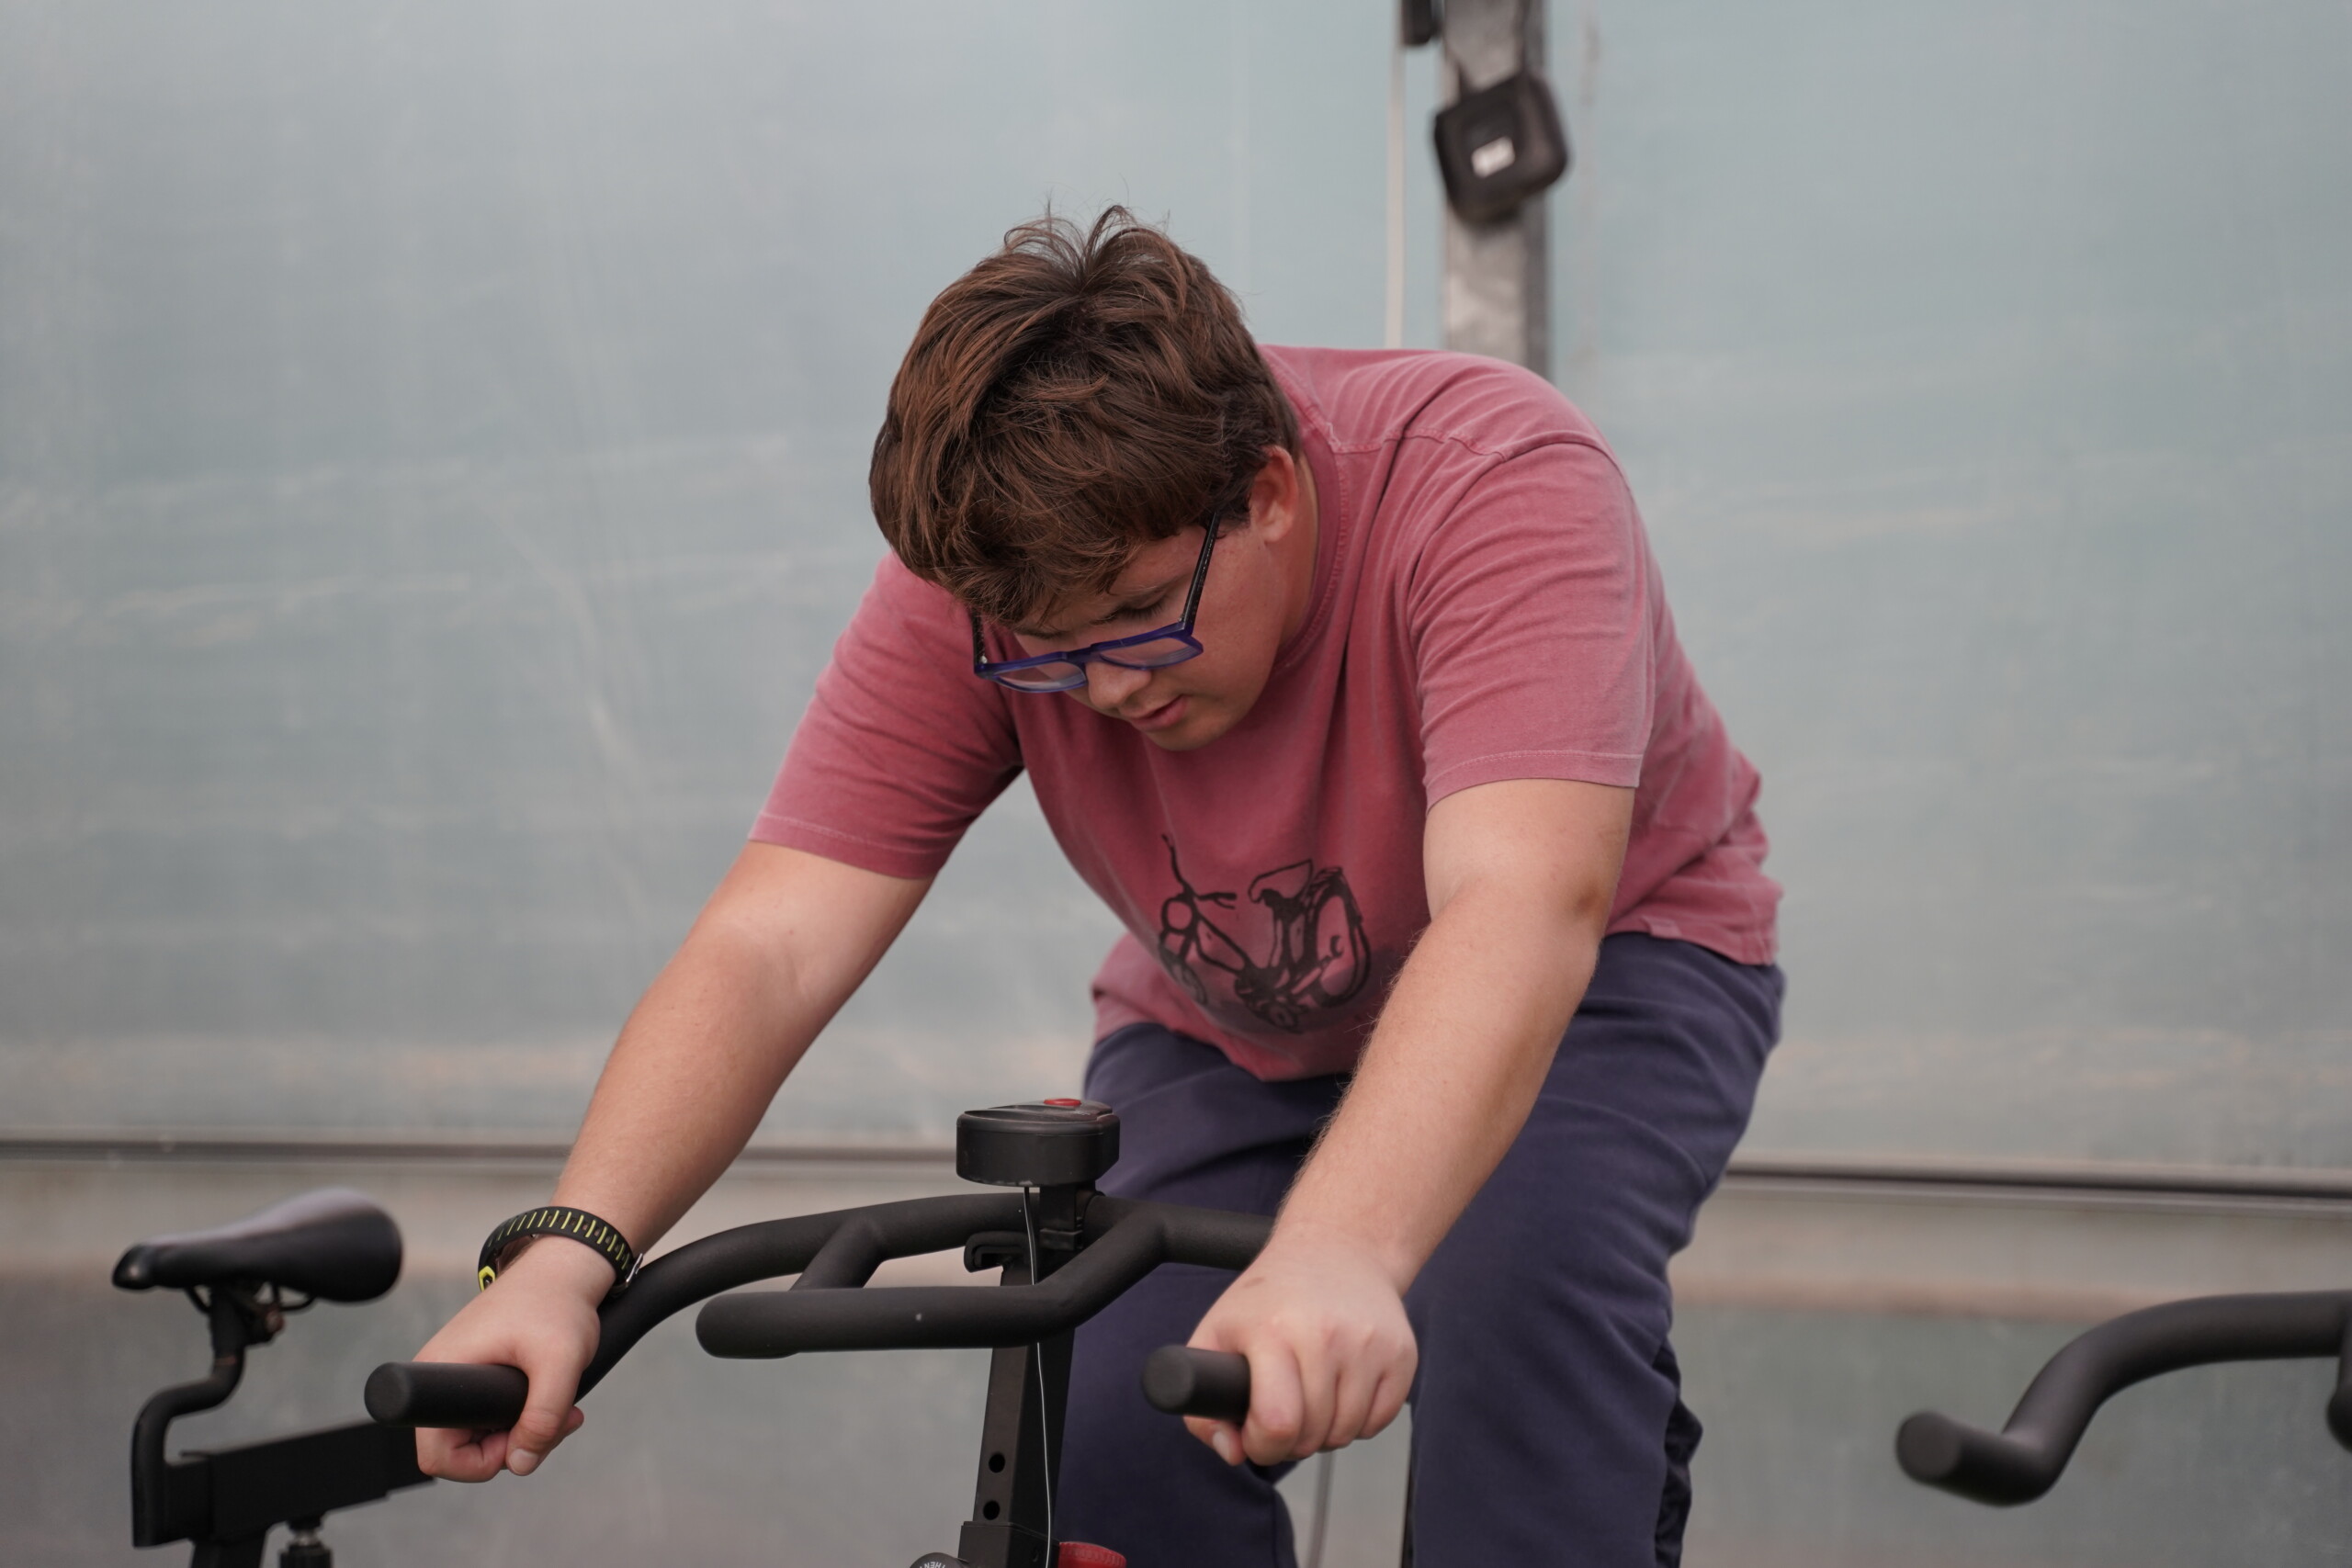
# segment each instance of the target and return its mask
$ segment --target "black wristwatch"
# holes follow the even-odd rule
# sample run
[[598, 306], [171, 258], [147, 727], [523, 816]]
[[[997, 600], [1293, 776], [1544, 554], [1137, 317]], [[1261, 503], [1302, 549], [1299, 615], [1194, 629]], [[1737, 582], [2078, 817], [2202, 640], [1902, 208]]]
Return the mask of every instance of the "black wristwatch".
[[626, 1288], [637, 1273], [641, 1259], [616, 1227], [584, 1210], [553, 1205], [520, 1213], [494, 1228], [484, 1241], [478, 1260], [478, 1289], [486, 1291], [494, 1281], [509, 1250], [520, 1242], [542, 1235], [561, 1235], [593, 1248], [613, 1267], [616, 1280], [610, 1295]]

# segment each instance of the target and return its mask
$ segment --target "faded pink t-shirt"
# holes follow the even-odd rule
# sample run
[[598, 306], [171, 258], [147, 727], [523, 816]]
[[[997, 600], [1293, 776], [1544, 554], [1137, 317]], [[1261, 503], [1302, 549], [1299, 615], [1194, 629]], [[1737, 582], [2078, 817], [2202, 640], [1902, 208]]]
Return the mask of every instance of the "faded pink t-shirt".
[[[1321, 509], [1311, 604], [1255, 705], [1233, 730], [1199, 750], [1172, 753], [1067, 695], [1014, 694], [971, 675], [968, 620], [948, 595], [886, 558], [822, 675], [752, 837], [899, 877], [935, 874], [972, 819], [1023, 768], [1070, 863], [1127, 928], [1094, 979], [1099, 1033], [1147, 1020], [1207, 1042], [1261, 1079], [1284, 1079], [1351, 1069], [1367, 1040], [1389, 981], [1428, 921], [1421, 825], [1430, 804], [1457, 790], [1508, 778], [1560, 778], [1637, 788], [1631, 839], [1609, 930], [1690, 940], [1747, 964], [1771, 961], [1778, 888], [1762, 872], [1767, 841], [1752, 808], [1759, 786], [1681, 653], [1637, 512], [1610, 451], [1587, 420], [1545, 381], [1498, 361], [1453, 354], [1263, 349], [1297, 412]], [[1009, 638], [991, 630], [991, 657], [1018, 656]]]

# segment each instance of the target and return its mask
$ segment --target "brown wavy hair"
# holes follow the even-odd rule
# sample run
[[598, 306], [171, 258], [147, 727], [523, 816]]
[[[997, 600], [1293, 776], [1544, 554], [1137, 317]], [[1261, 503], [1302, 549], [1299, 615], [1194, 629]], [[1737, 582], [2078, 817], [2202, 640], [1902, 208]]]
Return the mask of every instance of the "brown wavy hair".
[[1052, 212], [1009, 231], [1001, 248], [944, 290], [928, 308], [892, 386], [868, 476], [874, 514], [891, 548], [907, 567], [987, 618], [1009, 625], [1071, 595], [1106, 591], [1139, 547], [1202, 522], [1214, 506], [1225, 516], [1240, 512], [1269, 446], [1299, 447], [1296, 417], [1247, 331], [1238, 302], [1201, 261], [1121, 207], [1111, 207], [1086, 230]]

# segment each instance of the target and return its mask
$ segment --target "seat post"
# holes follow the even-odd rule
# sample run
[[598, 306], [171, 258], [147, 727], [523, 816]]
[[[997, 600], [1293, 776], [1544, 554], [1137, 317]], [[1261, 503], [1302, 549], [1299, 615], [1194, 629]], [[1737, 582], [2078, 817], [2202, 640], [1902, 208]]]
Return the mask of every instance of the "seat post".
[[242, 1380], [247, 1348], [271, 1337], [271, 1315], [237, 1289], [216, 1285], [204, 1305], [209, 1324], [214, 1365], [206, 1379], [164, 1389], [149, 1398], [135, 1420], [132, 1450], [133, 1545], [149, 1547], [185, 1538], [208, 1521], [210, 1504], [207, 1461], [200, 1459], [174, 1463], [167, 1459], [165, 1447], [169, 1425], [178, 1417], [220, 1406], [233, 1393]]

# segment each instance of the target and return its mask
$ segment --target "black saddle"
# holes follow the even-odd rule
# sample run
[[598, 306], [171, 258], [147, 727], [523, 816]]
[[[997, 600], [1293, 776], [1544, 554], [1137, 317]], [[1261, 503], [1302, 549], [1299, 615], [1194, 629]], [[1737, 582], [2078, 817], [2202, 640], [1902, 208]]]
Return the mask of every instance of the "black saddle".
[[368, 1302], [385, 1293], [398, 1279], [402, 1258], [402, 1241], [391, 1217], [362, 1194], [345, 1188], [328, 1188], [296, 1196], [230, 1224], [208, 1230], [151, 1238], [129, 1247], [114, 1268], [112, 1283], [126, 1290], [272, 1285], [319, 1299], [345, 1303]]

